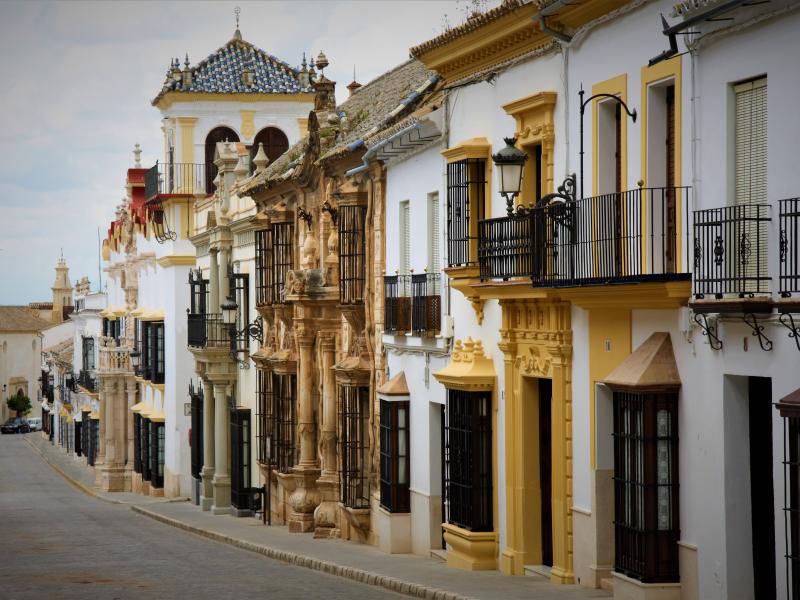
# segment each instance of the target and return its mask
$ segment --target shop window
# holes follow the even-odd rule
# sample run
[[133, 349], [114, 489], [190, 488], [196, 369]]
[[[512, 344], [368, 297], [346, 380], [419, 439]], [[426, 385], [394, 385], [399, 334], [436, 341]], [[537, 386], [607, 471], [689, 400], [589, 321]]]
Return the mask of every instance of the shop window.
[[381, 400], [380, 405], [380, 496], [381, 506], [390, 512], [410, 512], [409, 475], [409, 401], [397, 401]]
[[477, 532], [493, 530], [493, 513], [491, 392], [467, 392], [450, 389], [448, 393], [445, 413], [444, 432], [444, 483], [446, 522], [468, 530]]
[[340, 500], [347, 508], [369, 508], [369, 483], [367, 469], [369, 458], [368, 420], [369, 416], [369, 387], [339, 386], [339, 430], [340, 450], [339, 454], [340, 466]]

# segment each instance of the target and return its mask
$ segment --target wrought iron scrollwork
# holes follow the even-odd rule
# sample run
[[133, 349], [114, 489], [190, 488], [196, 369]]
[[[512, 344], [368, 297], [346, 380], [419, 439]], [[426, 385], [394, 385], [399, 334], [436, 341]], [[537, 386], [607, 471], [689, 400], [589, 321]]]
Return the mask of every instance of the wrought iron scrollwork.
[[717, 267], [721, 266], [723, 264], [725, 251], [723, 238], [721, 235], [717, 235], [714, 242], [714, 262]]
[[780, 232], [779, 248], [780, 262], [785, 264], [786, 260], [788, 251], [788, 241], [785, 229], [781, 229]]
[[702, 247], [698, 238], [694, 238], [694, 265], [697, 270], [700, 266], [702, 258]]
[[752, 329], [753, 331], [752, 335], [757, 337], [761, 348], [765, 351], [771, 351], [773, 346], [772, 342], [764, 333], [764, 326], [759, 324], [756, 316], [752, 313], [746, 313], [742, 315], [742, 321]]
[[750, 257], [752, 253], [751, 244], [749, 237], [746, 232], [742, 232], [739, 247], [740, 262], [743, 266], [748, 264]]
[[781, 324], [789, 330], [789, 338], [794, 340], [799, 352], [800, 350], [800, 323], [795, 323], [794, 317], [791, 312], [784, 312], [779, 314], [779, 320]]
[[338, 209], [334, 208], [327, 200], [322, 203], [321, 210], [330, 214], [333, 225], [337, 225], [338, 213]]
[[175, 241], [178, 235], [171, 229], [165, 212], [159, 200], [151, 203], [148, 207], [148, 212], [150, 215], [150, 222], [153, 228], [154, 237], [160, 245], [169, 241]]
[[313, 222], [313, 215], [302, 207], [299, 207], [297, 213], [298, 219], [304, 221], [309, 231], [311, 231]]
[[708, 337], [710, 347], [714, 350], [720, 350], [723, 346], [723, 342], [717, 335], [715, 326], [709, 324], [708, 319], [705, 313], [694, 313], [693, 319], [700, 327], [704, 335]]

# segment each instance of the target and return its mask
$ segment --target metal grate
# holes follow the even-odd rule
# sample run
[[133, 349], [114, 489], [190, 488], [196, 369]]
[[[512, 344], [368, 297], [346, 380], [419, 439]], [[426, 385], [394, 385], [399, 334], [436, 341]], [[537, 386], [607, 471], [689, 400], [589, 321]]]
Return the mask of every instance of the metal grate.
[[142, 416], [140, 423], [140, 449], [141, 455], [142, 477], [142, 481], [149, 481], [151, 477], [150, 460], [150, 421]]
[[363, 303], [366, 272], [366, 206], [347, 205], [338, 207], [339, 248], [340, 302], [344, 304], [358, 304]]
[[513, 277], [529, 277], [533, 274], [531, 268], [534, 212], [523, 214], [483, 220], [479, 222], [478, 233], [478, 257], [481, 279], [485, 280], [497, 278], [506, 280]]
[[411, 304], [409, 280], [410, 275], [395, 275], [393, 276], [384, 276], [384, 330], [398, 335], [408, 333], [411, 328]]
[[409, 401], [391, 401], [381, 400], [380, 405], [380, 499], [381, 505], [390, 512], [410, 512], [409, 473]]
[[614, 570], [646, 583], [678, 582], [678, 543], [679, 535], [677, 393], [640, 393], [614, 392], [614, 417], [615, 561]]
[[493, 531], [493, 516], [491, 392], [467, 392], [456, 390], [448, 390], [443, 438], [445, 462], [444, 487], [446, 513], [446, 522], [450, 523], [471, 531]]
[[169, 163], [165, 164], [157, 162], [154, 166], [147, 170], [145, 174], [145, 200], [150, 200], [160, 195], [193, 195], [205, 192], [204, 178], [205, 178], [206, 165], [202, 164], [182, 163]]
[[485, 168], [485, 159], [468, 159], [447, 164], [447, 228], [448, 266], [467, 266], [475, 263], [477, 259], [473, 246], [477, 231], [477, 223], [485, 218], [485, 189], [486, 185]]
[[87, 459], [87, 463], [90, 455], [90, 447], [91, 425], [90, 411], [81, 411], [81, 446], [83, 454]]
[[779, 249], [780, 271], [780, 293], [782, 297], [790, 297], [794, 294], [800, 293], [800, 198], [779, 200], [779, 226], [780, 232]]
[[229, 327], [225, 324], [221, 314], [217, 313], [195, 314], [187, 313], [187, 343], [190, 348], [219, 348], [230, 349], [230, 342]]
[[767, 267], [768, 242], [765, 225], [770, 221], [769, 205], [759, 204], [738, 204], [731, 206], [695, 211], [694, 216], [694, 294], [696, 298], [703, 298], [708, 294], [720, 299], [727, 295], [735, 295], [742, 297], [770, 293], [770, 279]]
[[234, 407], [230, 411], [231, 474], [231, 504], [236, 508], [242, 510], [251, 510], [251, 495], [250, 491], [251, 483], [250, 461], [251, 451], [251, 427], [250, 410]]
[[[138, 414], [134, 413], [134, 436], [133, 440], [134, 444], [134, 472], [138, 473], [142, 473], [142, 426], [142, 417]], [[83, 414], [88, 415], [88, 412]]]
[[204, 459], [203, 437], [204, 417], [203, 413], [204, 409], [204, 394], [202, 384], [198, 384], [196, 389], [190, 380], [189, 386], [189, 390], [191, 414], [191, 474], [193, 478], [200, 479], [201, 477]]
[[272, 263], [271, 272], [272, 304], [283, 304], [285, 300], [285, 286], [288, 272], [294, 268], [293, 255], [295, 227], [293, 222], [273, 223], [272, 228], [272, 249], [271, 253]]
[[783, 461], [784, 469], [784, 519], [786, 550], [786, 570], [787, 588], [790, 600], [800, 600], [800, 417], [793, 416], [784, 418], [784, 457]]
[[236, 352], [249, 352], [250, 346], [250, 340], [246, 326], [250, 322], [249, 301], [249, 275], [246, 273], [234, 273], [231, 267], [229, 267], [229, 286], [230, 294], [234, 299], [237, 305], [236, 326], [237, 335], [235, 343]]
[[367, 470], [369, 462], [369, 441], [368, 430], [369, 408], [369, 387], [339, 386], [339, 432], [340, 450], [339, 454], [340, 468], [340, 501], [348, 508], [369, 508], [369, 482]]
[[411, 275], [412, 315], [412, 331], [415, 335], [430, 336], [436, 335], [440, 332], [441, 319], [440, 275], [436, 273], [424, 273]]
[[255, 232], [255, 252], [256, 274], [255, 286], [256, 304], [258, 306], [271, 305], [273, 302], [271, 282], [272, 263], [272, 233], [271, 229], [263, 229]]

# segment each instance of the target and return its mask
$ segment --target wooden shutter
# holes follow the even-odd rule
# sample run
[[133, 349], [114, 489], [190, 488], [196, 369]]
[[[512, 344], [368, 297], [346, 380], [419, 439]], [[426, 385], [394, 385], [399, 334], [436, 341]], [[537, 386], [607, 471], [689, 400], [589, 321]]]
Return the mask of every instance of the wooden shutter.
[[440, 247], [439, 201], [439, 196], [438, 192], [433, 192], [428, 195], [428, 251], [428, 273], [438, 273], [441, 264]]
[[767, 199], [767, 79], [764, 78], [735, 86], [735, 200], [737, 204], [746, 204], [765, 203]]
[[401, 275], [408, 274], [410, 270], [410, 202], [407, 200], [400, 203], [400, 241], [399, 272]]

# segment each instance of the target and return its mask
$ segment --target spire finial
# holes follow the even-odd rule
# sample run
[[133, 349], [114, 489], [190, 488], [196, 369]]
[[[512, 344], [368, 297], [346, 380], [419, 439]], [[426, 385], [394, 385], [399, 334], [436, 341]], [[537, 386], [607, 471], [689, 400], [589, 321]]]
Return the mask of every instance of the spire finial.
[[234, 34], [234, 39], [241, 40], [242, 38], [241, 33], [239, 27], [241, 9], [238, 5], [234, 9], [236, 28]]

